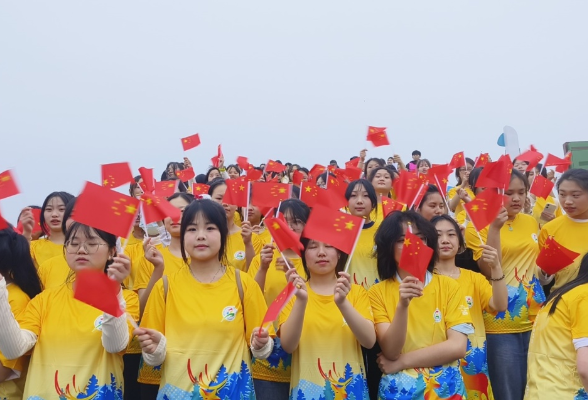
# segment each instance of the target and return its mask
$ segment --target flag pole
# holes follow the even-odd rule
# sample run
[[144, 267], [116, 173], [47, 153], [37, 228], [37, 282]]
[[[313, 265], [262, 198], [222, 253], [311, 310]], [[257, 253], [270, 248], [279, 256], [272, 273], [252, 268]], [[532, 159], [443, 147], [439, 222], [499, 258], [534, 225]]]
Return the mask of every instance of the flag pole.
[[363, 218], [360, 224], [360, 228], [356, 236], [354, 244], [346, 262], [344, 270], [347, 273], [352, 257], [353, 254], [356, 247], [363, 228], [365, 221]]
[[411, 209], [415, 206], [416, 199], [418, 198], [422, 190], [425, 185], [424, 183], [421, 183], [421, 185], [419, 189], [410, 206], [408, 209], [410, 210]]
[[[446, 198], [446, 194], [441, 197], [443, 198], [446, 208], [447, 206], [447, 212], [449, 212], [449, 206]], [[439, 182], [438, 177], [437, 175], [436, 175], [434, 175], [437, 185], [437, 186], [440, 190], [441, 186]]]
[[250, 195], [251, 183], [249, 180], [247, 183], [247, 201], [244, 213], [244, 221], [248, 221], [248, 210], [250, 202]]

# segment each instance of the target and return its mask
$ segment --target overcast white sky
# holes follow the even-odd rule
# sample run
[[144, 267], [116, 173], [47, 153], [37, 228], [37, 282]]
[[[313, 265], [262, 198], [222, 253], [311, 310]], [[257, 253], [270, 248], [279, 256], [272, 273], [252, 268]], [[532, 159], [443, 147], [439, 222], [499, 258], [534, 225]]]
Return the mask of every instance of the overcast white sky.
[[257, 165], [271, 157], [308, 166], [335, 158], [341, 163], [365, 146], [366, 125], [387, 126], [393, 146], [370, 149], [368, 155], [385, 157], [398, 152], [407, 162], [414, 148], [436, 163], [448, 162], [452, 154], [463, 149], [472, 159], [482, 151], [500, 154], [496, 141], [505, 124], [516, 128], [523, 151], [533, 142], [540, 150], [563, 156], [562, 142], [588, 139], [586, 132], [588, 54], [586, 50], [588, 3], [584, 1], [458, 1], [425, 0], [421, 1], [223, 1], [15, 1], [0, 2], [0, 171], [15, 169], [22, 194], [0, 202], [3, 215], [13, 223], [22, 205], [40, 204], [49, 192], [62, 189], [77, 194], [86, 180], [99, 181], [100, 164], [128, 160], [136, 171], [140, 166], [154, 167], [158, 176], [169, 161], [183, 159], [180, 138], [199, 131], [203, 144], [187, 153], [198, 170], [204, 170], [221, 142], [228, 162], [243, 154]]

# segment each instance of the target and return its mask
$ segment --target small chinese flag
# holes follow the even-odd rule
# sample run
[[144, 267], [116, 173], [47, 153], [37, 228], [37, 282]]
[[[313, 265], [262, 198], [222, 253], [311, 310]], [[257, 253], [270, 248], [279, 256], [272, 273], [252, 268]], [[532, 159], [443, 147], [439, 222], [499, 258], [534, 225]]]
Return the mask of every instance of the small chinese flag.
[[76, 201], [72, 215], [72, 219], [83, 224], [108, 232], [119, 237], [126, 238], [130, 232], [135, 221], [139, 206], [140, 201], [133, 197], [127, 196], [87, 181]]
[[360, 158], [358, 157], [356, 157], [351, 160], [345, 163], [345, 166], [346, 168], [353, 167], [357, 168], [359, 164]]
[[367, 140], [371, 142], [375, 147], [385, 146], [390, 144], [387, 135], [385, 127], [376, 127], [368, 126]]
[[234, 205], [238, 207], [248, 207], [249, 203], [250, 187], [250, 183], [245, 177], [241, 177], [237, 179], [229, 179], [225, 181], [227, 186], [223, 199], [223, 203], [228, 204]]
[[433, 254], [433, 249], [427, 246], [420, 238], [409, 231], [407, 231], [405, 237], [401, 255], [399, 262], [398, 267], [409, 273], [424, 283], [428, 266]]
[[164, 181], [156, 182], [155, 185], [155, 195], [167, 198], [174, 194], [177, 190], [178, 186], [178, 180], [172, 180], [168, 181]]
[[220, 159], [222, 156], [222, 148], [220, 143], [218, 146], [217, 153], [217, 155], [211, 158], [211, 162], [213, 167], [217, 168], [219, 167]]
[[[34, 219], [34, 223], [32, 233], [33, 234], [37, 233], [42, 231], [41, 227], [40, 222], [41, 209], [32, 208], [31, 211]], [[23, 231], [23, 226], [21, 221], [20, 220], [17, 224], [16, 230], [17, 232], [22, 234], [24, 230]]]
[[464, 152], [463, 151], [455, 154], [453, 156], [449, 164], [450, 168], [452, 169], [461, 168], [462, 166], [466, 167], [466, 160]]
[[474, 168], [483, 167], [487, 165], [489, 163], [490, 159], [489, 154], [487, 153], [482, 153], [476, 160], [474, 167]]
[[403, 204], [392, 199], [387, 197], [383, 197], [381, 202], [382, 208], [382, 210], [384, 218], [391, 213], [395, 211], [402, 211], [405, 206], [405, 204]]
[[192, 194], [196, 196], [197, 195], [208, 194], [208, 193], [210, 186], [206, 184], [200, 183], [193, 183], [192, 188]]
[[248, 181], [258, 181], [262, 178], [263, 174], [263, 171], [254, 168], [250, 168], [252, 169], [247, 170], [246, 177]]
[[359, 168], [351, 166], [346, 166], [344, 173], [349, 179], [350, 181], [359, 180], [363, 171]]
[[543, 154], [537, 151], [535, 147], [531, 145], [530, 149], [517, 156], [516, 159], [519, 161], [525, 161], [529, 163], [527, 167], [527, 171], [532, 170], [543, 158]]
[[311, 211], [309, 218], [302, 234], [303, 237], [329, 244], [346, 253], [351, 254], [355, 246], [355, 244], [363, 226], [365, 219], [328, 208], [320, 204], [316, 204]]
[[195, 134], [181, 139], [183, 150], [186, 151], [196, 147], [200, 145], [201, 143], [198, 133]]
[[4, 219], [1, 213], [0, 214], [0, 230], [3, 230], [8, 228], [9, 226], [8, 222]]
[[513, 167], [509, 155], [503, 155], [495, 162], [487, 164], [483, 169], [478, 178], [476, 186], [482, 188], [496, 188], [504, 190], [509, 187]]
[[289, 184], [285, 184], [272, 182], [252, 182], [252, 190], [251, 203], [259, 207], [278, 207], [279, 203], [290, 198], [291, 196], [291, 187]]
[[238, 166], [243, 170], [245, 171], [249, 170], [251, 165], [248, 161], [248, 157], [238, 156], [236, 161]]
[[550, 275], [552, 275], [558, 272], [573, 263], [580, 254], [568, 249], [557, 242], [553, 237], [549, 236], [546, 240], [542, 249], [541, 249], [538, 257], [536, 263], [543, 271]]
[[148, 224], [159, 221], [162, 221], [169, 216], [173, 221], [179, 221], [181, 217], [181, 211], [162, 198], [153, 194], [145, 193], [141, 196], [142, 204], [141, 202], [142, 214], [146, 224]]
[[142, 179], [140, 186], [145, 193], [154, 193], [155, 187], [155, 181], [153, 173], [153, 169], [145, 168], [146, 167], [142, 167], [138, 169]]
[[319, 204], [334, 210], [338, 210], [347, 206], [348, 202], [344, 195], [343, 195], [336, 189], [332, 187], [330, 188], [322, 188], [318, 187], [317, 191], [316, 200], [314, 204]]
[[273, 238], [276, 245], [281, 252], [285, 251], [287, 249], [291, 249], [299, 255], [304, 248], [298, 237], [294, 231], [292, 231], [284, 220], [277, 218], [269, 217], [264, 219], [264, 224]]
[[280, 173], [284, 171], [285, 171], [286, 167], [280, 163], [272, 160], [270, 160], [266, 163], [265, 170], [267, 172], [273, 172]]
[[183, 182], [187, 182], [195, 177], [195, 173], [193, 169], [193, 167], [190, 167], [185, 169], [176, 171], [176, 174], [179, 180]]
[[544, 178], [542, 175], [538, 174], [534, 179], [530, 189], [530, 193], [536, 195], [534, 196], [540, 197], [546, 199], [551, 195], [553, 187], [554, 187], [554, 183], [548, 179]]
[[307, 206], [311, 208], [315, 205], [317, 201], [318, 191], [321, 190], [318, 186], [310, 182], [302, 182], [300, 189], [300, 200], [304, 202]]
[[130, 166], [128, 162], [105, 164], [101, 166], [102, 184], [104, 187], [111, 188], [116, 188], [128, 183], [134, 182], [134, 180]]
[[280, 313], [288, 302], [290, 301], [295, 294], [297, 290], [292, 282], [288, 282], [286, 286], [274, 300], [268, 308], [261, 325], [259, 326], [263, 327], [267, 324], [274, 321], [278, 319]]
[[120, 317], [124, 313], [119, 304], [117, 297], [118, 293], [121, 289], [121, 285], [110, 279], [102, 270], [82, 269], [76, 275], [76, 279], [74, 289], [74, 298], [99, 310], [116, 317]]
[[443, 164], [441, 165], [435, 165], [428, 169], [427, 177], [431, 183], [435, 184], [443, 196], [445, 197], [447, 193], [448, 177], [451, 173], [453, 169], [447, 164]]
[[297, 186], [300, 186], [304, 178], [304, 176], [300, 171], [296, 170], [294, 170], [292, 175], [293, 179], [293, 184]]
[[318, 164], [315, 164], [311, 169], [309, 172], [309, 180], [312, 180], [316, 182], [317, 177], [326, 171], [326, 167], [323, 166]]
[[20, 193], [20, 192], [16, 184], [11, 171], [7, 170], [0, 174], [0, 199], [2, 199], [10, 197]]
[[566, 154], [564, 160], [551, 154], [547, 155], [545, 163], [545, 167], [552, 166], [556, 166], [556, 171], [562, 173], [566, 171], [570, 167], [571, 163], [571, 159], [572, 153], [570, 152]]
[[417, 173], [405, 171], [403, 171], [399, 174], [399, 178], [394, 181], [393, 185], [396, 196], [396, 200], [407, 205], [413, 205], [420, 196], [422, 191], [426, 192], [426, 188], [423, 189], [424, 182], [419, 177]]
[[503, 203], [503, 196], [497, 193], [496, 189], [487, 189], [478, 195], [470, 202], [464, 205], [470, 218], [470, 219], [477, 231], [481, 231], [492, 223], [499, 213]]

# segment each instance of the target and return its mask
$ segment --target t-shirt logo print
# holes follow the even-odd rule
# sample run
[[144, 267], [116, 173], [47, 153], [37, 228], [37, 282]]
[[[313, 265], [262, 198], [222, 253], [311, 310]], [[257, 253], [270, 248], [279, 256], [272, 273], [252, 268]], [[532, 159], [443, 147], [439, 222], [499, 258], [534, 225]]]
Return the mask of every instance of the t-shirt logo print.
[[441, 311], [437, 308], [434, 312], [433, 317], [435, 322], [437, 323], [441, 322], [442, 316]]
[[471, 307], [472, 309], [473, 304], [473, 300], [471, 296], [465, 296], [466, 303], [470, 309]]
[[94, 327], [93, 332], [96, 331], [102, 331], [103, 320], [104, 318], [102, 314], [98, 316], [94, 322]]
[[234, 306], [228, 306], [223, 309], [222, 314], [222, 321], [233, 321], [236, 317], [237, 312], [237, 308]]
[[234, 255], [235, 260], [237, 260], [241, 261], [245, 259], [246, 255], [244, 251], [237, 251]]

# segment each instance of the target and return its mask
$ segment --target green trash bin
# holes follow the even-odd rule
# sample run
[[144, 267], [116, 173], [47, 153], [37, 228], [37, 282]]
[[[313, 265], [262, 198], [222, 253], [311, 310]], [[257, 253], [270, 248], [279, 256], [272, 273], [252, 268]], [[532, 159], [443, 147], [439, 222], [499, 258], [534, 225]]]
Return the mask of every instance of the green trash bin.
[[588, 141], [584, 141], [580, 142], [567, 142], [563, 144], [564, 153], [572, 151], [572, 163], [571, 168], [575, 168], [588, 169]]

